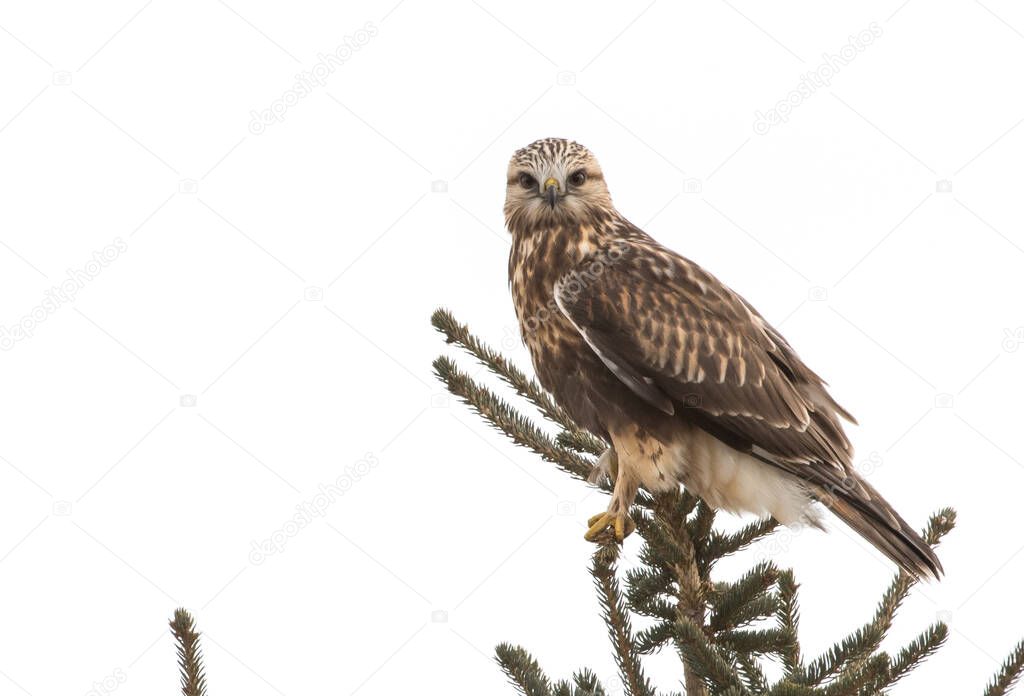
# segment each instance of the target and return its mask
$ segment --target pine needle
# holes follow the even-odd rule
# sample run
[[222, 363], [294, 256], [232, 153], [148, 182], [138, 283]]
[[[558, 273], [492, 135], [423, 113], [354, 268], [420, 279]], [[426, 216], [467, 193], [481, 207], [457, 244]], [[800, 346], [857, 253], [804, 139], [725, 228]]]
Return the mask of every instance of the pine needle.
[[754, 694], [762, 694], [769, 689], [768, 683], [763, 671], [755, 658], [752, 654], [736, 654], [736, 660], [739, 672], [747, 690]]
[[199, 643], [199, 634], [195, 629], [194, 620], [190, 613], [183, 608], [179, 608], [175, 611], [173, 619], [169, 623], [177, 644], [178, 663], [180, 672], [182, 696], [206, 696], [206, 681], [202, 659], [202, 653]]
[[594, 455], [601, 455], [607, 448], [609, 444], [587, 432], [564, 430], [556, 436], [556, 441], [563, 446], [581, 452]]
[[460, 398], [492, 425], [504, 433], [517, 444], [529, 448], [546, 460], [555, 464], [575, 477], [585, 480], [594, 465], [576, 453], [559, 446], [533, 423], [503, 400], [459, 370], [448, 357], [440, 357], [433, 362], [436, 375], [446, 384], [449, 391]]
[[778, 608], [778, 600], [767, 591], [776, 583], [779, 576], [779, 570], [769, 562], [761, 562], [733, 583], [718, 583], [709, 597], [712, 612], [708, 622], [713, 631], [722, 631], [734, 629], [774, 614]]
[[431, 321], [434, 327], [446, 336], [448, 342], [458, 344], [513, 388], [516, 393], [532, 402], [549, 419], [560, 425], [584, 447], [587, 452], [599, 454], [607, 445], [579, 428], [568, 415], [535, 380], [529, 378], [518, 368], [471, 333], [466, 325], [459, 323], [449, 311], [440, 307], [432, 316]]
[[780, 573], [778, 581], [779, 605], [776, 617], [778, 625], [784, 636], [785, 642], [780, 652], [786, 677], [795, 677], [802, 673], [802, 666], [798, 634], [799, 620], [799, 609], [797, 601], [798, 586], [791, 570], [787, 570]]
[[876, 690], [890, 687], [910, 672], [925, 659], [935, 653], [945, 642], [948, 636], [948, 628], [944, 623], [938, 622], [927, 629], [899, 652], [893, 660], [891, 668], [883, 683], [876, 682], [875, 686]]
[[613, 544], [599, 546], [592, 556], [591, 572], [596, 586], [604, 620], [607, 626], [612, 643], [616, 662], [623, 677], [624, 686], [628, 696], [654, 696], [654, 690], [644, 675], [638, 656], [634, 650], [634, 641], [628, 612], [616, 578], [616, 563], [620, 546]]
[[577, 689], [576, 696], [607, 696], [607, 692], [599, 682], [597, 676], [593, 672], [588, 669], [582, 669], [575, 674], [573, 679]]
[[747, 525], [735, 533], [725, 534], [713, 530], [709, 536], [708, 551], [709, 555], [720, 558], [737, 552], [766, 536], [776, 529], [780, 525], [774, 518], [766, 517]]
[[820, 693], [824, 696], [876, 696], [879, 692], [871, 686], [876, 682], [884, 679], [890, 668], [889, 656], [884, 652], [872, 656], [864, 662], [847, 671]]
[[1014, 649], [1004, 662], [1000, 670], [987, 687], [984, 696], [1003, 696], [1009, 692], [1024, 671], [1024, 639], [1016, 645]]
[[681, 618], [676, 625], [677, 647], [683, 659], [708, 688], [711, 694], [718, 694], [730, 689], [737, 694], [748, 694], [737, 673], [734, 666], [725, 655], [709, 642], [702, 628], [687, 618]]
[[552, 696], [551, 685], [535, 659], [521, 647], [503, 643], [497, 646], [495, 650], [497, 661], [511, 682], [523, 696]]

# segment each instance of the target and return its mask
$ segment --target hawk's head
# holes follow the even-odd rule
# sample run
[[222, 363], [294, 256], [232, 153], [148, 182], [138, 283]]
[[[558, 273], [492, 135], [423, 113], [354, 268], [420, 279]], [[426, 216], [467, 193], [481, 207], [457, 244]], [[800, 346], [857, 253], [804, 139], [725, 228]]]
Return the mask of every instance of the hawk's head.
[[596, 212], [611, 210], [611, 200], [598, 162], [589, 150], [574, 141], [555, 138], [547, 138], [535, 142], [515, 152], [510, 161], [507, 176], [506, 202], [504, 208], [507, 225], [513, 234], [549, 224], [564, 224], [586, 220]]

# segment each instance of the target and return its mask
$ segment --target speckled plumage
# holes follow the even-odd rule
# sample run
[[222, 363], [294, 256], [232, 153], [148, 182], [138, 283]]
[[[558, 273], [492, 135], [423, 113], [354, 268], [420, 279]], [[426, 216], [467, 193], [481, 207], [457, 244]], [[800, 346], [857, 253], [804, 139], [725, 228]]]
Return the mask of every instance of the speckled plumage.
[[839, 419], [854, 420], [827, 393], [824, 382], [800, 360], [793, 348], [746, 301], [698, 265], [659, 244], [615, 211], [597, 160], [586, 148], [572, 141], [545, 138], [517, 151], [509, 162], [505, 216], [512, 239], [509, 278], [515, 309], [540, 382], [581, 426], [611, 442], [619, 464], [609, 515], [626, 515], [640, 484], [656, 492], [681, 483], [718, 508], [773, 515], [784, 523], [819, 523], [811, 498], [819, 500], [900, 566], [917, 575], [941, 573], [937, 558], [919, 536], [851, 466], [852, 449]]

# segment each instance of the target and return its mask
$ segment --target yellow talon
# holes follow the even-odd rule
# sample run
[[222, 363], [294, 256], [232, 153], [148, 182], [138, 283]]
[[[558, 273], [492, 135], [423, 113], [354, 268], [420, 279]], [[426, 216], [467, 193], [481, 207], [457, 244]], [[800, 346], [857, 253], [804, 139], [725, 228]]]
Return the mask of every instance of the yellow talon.
[[609, 512], [603, 512], [588, 519], [588, 529], [584, 536], [587, 541], [596, 542], [606, 530], [611, 530], [616, 540], [621, 542], [635, 530], [635, 524], [629, 516], [624, 514], [613, 514]]

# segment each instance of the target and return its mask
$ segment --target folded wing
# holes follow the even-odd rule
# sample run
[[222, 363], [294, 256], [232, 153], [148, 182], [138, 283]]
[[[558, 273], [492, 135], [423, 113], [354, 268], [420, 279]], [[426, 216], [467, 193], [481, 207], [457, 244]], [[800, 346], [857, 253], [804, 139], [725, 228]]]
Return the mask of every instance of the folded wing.
[[824, 382], [805, 365], [785, 341], [743, 299], [697, 265], [648, 239], [633, 239], [596, 251], [556, 284], [555, 295], [559, 307], [609, 369], [637, 395], [666, 414], [693, 408], [692, 415], [743, 448], [789, 463], [828, 463], [843, 471], [850, 463], [851, 449], [838, 418], [852, 419], [826, 392]]

